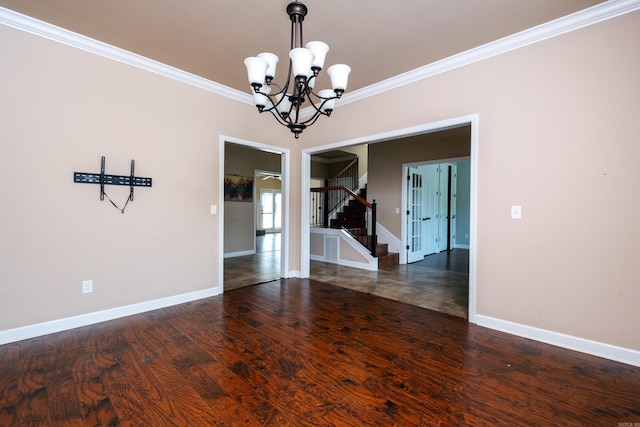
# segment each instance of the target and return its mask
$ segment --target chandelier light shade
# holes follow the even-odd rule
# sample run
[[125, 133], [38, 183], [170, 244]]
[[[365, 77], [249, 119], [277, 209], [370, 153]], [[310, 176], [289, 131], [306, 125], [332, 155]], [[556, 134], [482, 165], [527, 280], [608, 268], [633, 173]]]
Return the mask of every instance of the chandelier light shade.
[[[332, 88], [314, 92], [315, 81], [323, 67], [330, 46], [320, 41], [312, 41], [303, 46], [302, 22], [307, 13], [307, 7], [299, 2], [291, 2], [286, 9], [291, 21], [291, 49], [289, 53], [289, 68], [285, 83], [281, 87], [274, 82], [279, 57], [271, 53], [261, 53], [254, 57], [246, 58], [244, 62], [247, 69], [248, 79], [253, 91], [254, 101], [259, 112], [270, 112], [278, 122], [289, 128], [296, 138], [322, 115], [329, 117], [334, 108], [336, 100], [346, 91], [350, 67], [343, 64], [337, 64], [328, 68], [327, 73], [330, 77]], [[301, 109], [305, 107], [306, 100], [312, 108], [312, 114], [301, 118]]]

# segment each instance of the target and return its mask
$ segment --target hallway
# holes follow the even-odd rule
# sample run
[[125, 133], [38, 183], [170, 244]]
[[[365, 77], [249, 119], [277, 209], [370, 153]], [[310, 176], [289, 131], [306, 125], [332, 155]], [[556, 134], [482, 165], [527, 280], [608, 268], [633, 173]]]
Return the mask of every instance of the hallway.
[[269, 233], [264, 235], [256, 237], [256, 254], [252, 255], [228, 258], [224, 258], [224, 291], [226, 291], [254, 284], [267, 282], [280, 279], [280, 253], [281, 233]]
[[[377, 271], [369, 271], [311, 260], [310, 269], [310, 278], [315, 280], [440, 312], [468, 319], [469, 273], [468, 275], [469, 251], [465, 249], [455, 249], [449, 252], [443, 252], [425, 257], [423, 261], [405, 265], [399, 265]], [[259, 283], [269, 282], [280, 278], [280, 234], [268, 234], [256, 238], [256, 255], [230, 258], [224, 260], [224, 287], [225, 291]]]

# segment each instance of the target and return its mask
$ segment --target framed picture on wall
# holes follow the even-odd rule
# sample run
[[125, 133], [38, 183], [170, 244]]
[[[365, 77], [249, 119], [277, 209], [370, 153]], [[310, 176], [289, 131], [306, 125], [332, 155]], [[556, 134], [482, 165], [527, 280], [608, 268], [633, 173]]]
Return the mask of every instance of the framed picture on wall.
[[237, 175], [224, 175], [224, 201], [253, 202], [253, 178]]

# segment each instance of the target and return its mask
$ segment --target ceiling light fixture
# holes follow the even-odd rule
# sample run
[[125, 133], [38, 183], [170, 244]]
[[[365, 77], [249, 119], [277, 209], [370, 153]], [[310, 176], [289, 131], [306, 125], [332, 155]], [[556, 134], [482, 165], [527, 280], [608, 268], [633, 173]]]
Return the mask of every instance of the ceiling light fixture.
[[[341, 97], [346, 89], [350, 67], [343, 64], [337, 64], [328, 68], [327, 73], [331, 80], [332, 89], [324, 89], [315, 94], [313, 87], [316, 79], [323, 66], [329, 46], [321, 41], [312, 41], [303, 46], [302, 22], [307, 13], [307, 7], [299, 2], [291, 2], [286, 9], [291, 21], [291, 47], [287, 82], [281, 87], [273, 82], [279, 57], [271, 53], [261, 53], [255, 57], [246, 58], [244, 62], [247, 68], [249, 82], [253, 90], [254, 100], [259, 112], [271, 112], [278, 122], [287, 127], [295, 134], [295, 138], [322, 115], [329, 116], [335, 107], [335, 100]], [[301, 108], [308, 98], [314, 113], [309, 117], [301, 117]], [[279, 90], [272, 94], [272, 86]]]

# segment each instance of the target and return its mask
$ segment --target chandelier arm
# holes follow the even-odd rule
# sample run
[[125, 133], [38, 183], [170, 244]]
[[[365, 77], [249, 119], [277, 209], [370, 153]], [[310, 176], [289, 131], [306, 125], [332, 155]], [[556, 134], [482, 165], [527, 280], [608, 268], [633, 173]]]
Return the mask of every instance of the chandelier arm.
[[[282, 103], [284, 99], [287, 95], [287, 91], [290, 85], [292, 72], [292, 62], [290, 59], [288, 68], [287, 79], [283, 87], [281, 87], [276, 83], [272, 81], [266, 84], [269, 87], [274, 86], [279, 90], [274, 94], [263, 94], [272, 102], [272, 107], [262, 110], [265, 111], [270, 111], [278, 107]], [[278, 100], [276, 100], [277, 95], [281, 95], [280, 94], [284, 95]], [[291, 111], [291, 107], [289, 108], [289, 115]], [[260, 90], [256, 90], [257, 93]]]
[[276, 109], [279, 104], [280, 103], [274, 104], [273, 99], [272, 101], [270, 97], [269, 98], [270, 102], [271, 100], [271, 107], [267, 108], [261, 108], [263, 109], [259, 112], [270, 112], [275, 109]]
[[[311, 89], [309, 89], [309, 95], [312, 95], [320, 100], [327, 100], [325, 101], [338, 99], [341, 97], [334, 93], [334, 95], [330, 97], [324, 97], [315, 92]], [[309, 99], [311, 99], [310, 96]]]
[[[322, 111], [322, 106], [329, 100], [325, 100], [318, 106], [313, 102], [311, 102], [312, 100], [310, 99], [310, 106], [315, 110], [314, 115], [318, 113], [326, 115], [328, 115]], [[304, 123], [306, 123], [305, 121]]]
[[270, 108], [272, 109], [264, 110], [261, 112], [270, 112], [281, 125], [286, 126], [290, 123], [289, 122], [282, 118], [278, 111], [274, 111], [274, 108]]
[[316, 106], [316, 102], [312, 102], [315, 101], [310, 97], [312, 96], [307, 96], [310, 102], [310, 106], [314, 108], [313, 109], [321, 114], [326, 116], [329, 117], [331, 113], [328, 113], [322, 110], [326, 103], [332, 100], [338, 99], [338, 97], [336, 96], [329, 98], [325, 98], [318, 95], [310, 91], [310, 95], [312, 94], [320, 101], [318, 106], [317, 104]]
[[281, 124], [286, 125], [292, 122], [291, 115], [293, 109], [293, 105], [289, 107], [289, 111], [287, 113], [286, 118], [282, 116], [278, 108], [282, 101], [284, 97], [279, 100], [281, 101], [274, 102], [274, 100], [269, 97], [272, 104], [272, 106], [268, 108], [264, 108], [259, 112], [271, 112]]
[[306, 125], [307, 127], [312, 125], [317, 121], [320, 116], [328, 116], [328, 114], [319, 110], [318, 110], [308, 119], [300, 123]]
[[277, 100], [276, 96], [284, 92], [280, 91], [273, 95], [269, 94], [270, 95], [264, 95], [268, 98], [271, 103], [271, 107], [267, 108], [263, 108], [263, 111], [270, 111], [278, 107], [282, 102], [284, 98], [284, 96], [279, 99], [281, 100]]
[[286, 75], [287, 77], [286, 81], [283, 88], [280, 88], [280, 86], [274, 83], [269, 84], [273, 85], [279, 89], [279, 92], [274, 95], [276, 95], [281, 93], [286, 96], [286, 91], [289, 89], [290, 83], [292, 79], [292, 62], [293, 61], [289, 60], [288, 71]]

